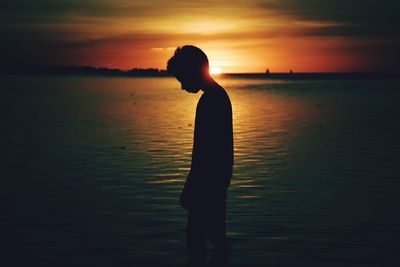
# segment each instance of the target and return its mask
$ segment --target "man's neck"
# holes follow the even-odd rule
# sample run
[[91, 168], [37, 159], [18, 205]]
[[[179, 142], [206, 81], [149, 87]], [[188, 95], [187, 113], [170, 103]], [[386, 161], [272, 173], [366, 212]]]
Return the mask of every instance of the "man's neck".
[[205, 79], [204, 85], [203, 85], [201, 90], [205, 93], [211, 92], [216, 90], [219, 86], [219, 85], [210, 75], [207, 79], [206, 81]]

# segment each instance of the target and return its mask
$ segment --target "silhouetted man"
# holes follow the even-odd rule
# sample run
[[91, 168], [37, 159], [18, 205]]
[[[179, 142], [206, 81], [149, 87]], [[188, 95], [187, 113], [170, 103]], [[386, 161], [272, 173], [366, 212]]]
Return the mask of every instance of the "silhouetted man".
[[190, 259], [187, 266], [204, 266], [206, 262], [206, 241], [209, 240], [216, 250], [209, 260], [209, 266], [215, 266], [222, 267], [226, 265], [230, 251], [230, 246], [227, 240], [225, 230], [225, 220], [227, 191], [232, 174], [233, 158], [233, 144], [232, 111], [230, 100], [224, 89], [210, 76], [208, 59], [204, 52], [195, 46], [186, 45], [177, 48], [174, 55], [168, 62], [167, 70], [174, 75], [181, 84], [182, 89], [194, 94], [200, 90], [204, 92], [199, 100], [196, 110], [196, 114], [191, 169], [180, 197], [180, 205], [188, 210], [188, 215], [186, 236]]

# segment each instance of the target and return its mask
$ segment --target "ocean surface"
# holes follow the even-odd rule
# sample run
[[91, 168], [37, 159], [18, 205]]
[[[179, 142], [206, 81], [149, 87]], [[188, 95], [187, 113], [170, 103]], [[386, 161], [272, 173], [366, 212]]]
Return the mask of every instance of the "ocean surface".
[[[190, 166], [195, 110], [200, 94], [190, 94], [181, 90], [178, 82], [171, 78], [51, 77], [0, 76], [1, 130], [0, 221], [3, 261], [12, 262], [8, 266], [130, 266], [140, 267], [161, 266], [183, 266], [186, 259], [185, 236], [186, 211], [178, 206], [178, 198]], [[228, 198], [227, 229], [233, 248], [229, 267], [286, 266], [399, 266], [400, 212], [400, 81], [326, 80], [280, 80], [216, 77], [217, 81], [228, 91], [233, 107], [235, 154], [234, 172]]]

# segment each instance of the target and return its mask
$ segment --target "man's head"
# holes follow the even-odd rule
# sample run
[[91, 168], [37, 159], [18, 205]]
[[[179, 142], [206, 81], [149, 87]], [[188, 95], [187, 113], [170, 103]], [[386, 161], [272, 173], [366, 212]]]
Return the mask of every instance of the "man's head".
[[204, 83], [209, 77], [209, 64], [208, 59], [206, 55], [202, 50], [197, 47], [190, 45], [184, 45], [186, 46], [178, 47], [175, 51], [174, 56], [169, 59], [167, 66], [167, 71], [175, 76], [180, 83], [183, 89], [189, 92], [196, 93], [200, 90]]

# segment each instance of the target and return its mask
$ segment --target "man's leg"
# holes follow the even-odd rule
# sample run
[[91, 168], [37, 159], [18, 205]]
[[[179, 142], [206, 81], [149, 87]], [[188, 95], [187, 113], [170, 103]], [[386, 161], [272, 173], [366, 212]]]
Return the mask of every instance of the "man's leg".
[[212, 256], [209, 262], [209, 266], [213, 266], [220, 267], [226, 266], [231, 251], [231, 247], [226, 236], [226, 226], [225, 222], [226, 218], [226, 200], [224, 199], [219, 203], [215, 203], [214, 207], [212, 210], [208, 227], [208, 232], [211, 244], [215, 247], [215, 252]]
[[204, 222], [205, 219], [203, 214], [199, 211], [189, 209], [188, 212], [187, 224], [186, 235], [186, 239], [189, 255], [189, 260], [187, 266], [190, 267], [204, 266], [206, 259], [206, 230]]

